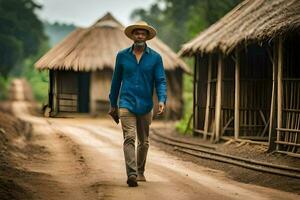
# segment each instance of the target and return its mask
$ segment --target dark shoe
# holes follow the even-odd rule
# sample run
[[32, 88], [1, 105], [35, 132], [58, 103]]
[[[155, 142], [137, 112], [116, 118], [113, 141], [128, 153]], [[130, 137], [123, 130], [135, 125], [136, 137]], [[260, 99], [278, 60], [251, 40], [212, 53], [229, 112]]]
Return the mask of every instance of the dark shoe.
[[138, 174], [137, 179], [135, 180], [142, 182], [146, 182], [146, 179], [144, 175], [142, 174]]
[[134, 175], [130, 175], [127, 180], [127, 183], [129, 187], [137, 187], [138, 185], [137, 181], [137, 177]]

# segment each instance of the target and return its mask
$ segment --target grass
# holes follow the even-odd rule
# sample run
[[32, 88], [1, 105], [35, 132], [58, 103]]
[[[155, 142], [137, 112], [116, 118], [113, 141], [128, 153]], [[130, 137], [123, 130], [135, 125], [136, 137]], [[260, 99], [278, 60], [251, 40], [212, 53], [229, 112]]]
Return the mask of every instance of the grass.
[[8, 91], [11, 80], [10, 78], [5, 78], [2, 76], [0, 76], [0, 100], [6, 100], [8, 97]]
[[35, 69], [33, 65], [34, 63], [33, 59], [29, 59], [24, 62], [24, 66], [23, 75], [28, 81], [31, 86], [34, 97], [37, 102], [44, 105], [48, 103], [48, 88], [49, 80], [48, 71], [39, 71]]
[[176, 130], [181, 134], [192, 134], [192, 123], [188, 124], [189, 121], [193, 111], [193, 77], [190, 75], [184, 74], [184, 78], [183, 76], [184, 82], [184, 87], [183, 85], [184, 90], [183, 94], [184, 102], [184, 113], [183, 117], [176, 125]]
[[43, 104], [47, 104], [48, 98], [48, 83], [49, 81], [47, 75], [49, 73], [45, 72], [37, 72], [37, 75], [30, 78], [29, 81], [30, 85], [31, 85], [35, 100], [40, 103]]

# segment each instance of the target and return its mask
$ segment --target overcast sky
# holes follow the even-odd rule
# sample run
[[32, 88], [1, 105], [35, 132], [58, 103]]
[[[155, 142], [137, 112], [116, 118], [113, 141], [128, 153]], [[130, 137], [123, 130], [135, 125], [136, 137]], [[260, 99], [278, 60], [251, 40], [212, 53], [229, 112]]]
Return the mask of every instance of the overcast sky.
[[136, 8], [149, 8], [152, 3], [156, 2], [156, 0], [35, 0], [43, 6], [43, 9], [37, 13], [42, 20], [46, 20], [50, 22], [57, 21], [67, 23], [73, 23], [78, 26], [85, 27], [89, 26], [97, 20], [108, 12], [110, 12], [125, 26], [131, 23], [130, 19], [130, 15], [132, 11]]

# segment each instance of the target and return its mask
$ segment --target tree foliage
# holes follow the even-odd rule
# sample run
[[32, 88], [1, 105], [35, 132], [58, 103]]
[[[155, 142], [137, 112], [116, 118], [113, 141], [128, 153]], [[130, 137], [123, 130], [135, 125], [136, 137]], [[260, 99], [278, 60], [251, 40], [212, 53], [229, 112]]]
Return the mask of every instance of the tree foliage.
[[175, 50], [179, 50], [182, 44], [186, 42], [203, 30], [214, 23], [235, 6], [243, 0], [174, 0], [158, 0], [148, 9], [137, 9], [132, 12], [131, 17], [134, 20], [144, 20], [158, 29], [158, 36], [165, 42]]
[[[31, 56], [35, 54], [39, 51], [41, 45], [45, 41], [46, 37], [43, 32], [43, 27], [42, 23], [38, 18], [34, 12], [37, 8], [38, 9], [42, 8], [32, 0], [0, 0], [0, 66], [0, 76], [7, 77], [12, 70], [21, 63], [22, 60]], [[17, 70], [22, 70], [20, 69], [14, 69]]]

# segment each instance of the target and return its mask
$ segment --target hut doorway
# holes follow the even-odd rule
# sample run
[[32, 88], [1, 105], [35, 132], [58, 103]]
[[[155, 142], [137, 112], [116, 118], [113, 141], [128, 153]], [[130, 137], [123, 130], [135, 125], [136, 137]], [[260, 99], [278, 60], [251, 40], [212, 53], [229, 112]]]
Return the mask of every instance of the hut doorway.
[[56, 99], [57, 104], [52, 106], [59, 112], [72, 112], [87, 113], [89, 112], [90, 88], [90, 72], [85, 72], [63, 71], [56, 71], [54, 78], [55, 79], [54, 84], [53, 90], [55, 91], [53, 96], [57, 98]]
[[208, 79], [207, 73], [208, 67], [208, 56], [206, 55], [196, 55], [196, 59], [194, 69], [194, 74], [193, 89], [194, 87], [193, 95], [194, 99], [193, 100], [193, 128], [194, 126], [193, 134], [196, 136], [200, 136], [198, 135], [203, 134], [203, 136], [206, 136], [206, 131], [204, 134], [205, 118], [205, 111], [207, 98], [206, 89], [207, 85]]
[[268, 51], [269, 46], [261, 47], [255, 44], [247, 46], [249, 47], [240, 52], [240, 97], [239, 118], [240, 116], [239, 124], [240, 128], [239, 134], [239, 138], [246, 139], [268, 141], [268, 134], [270, 109], [272, 86], [272, 63], [269, 58]]
[[88, 72], [78, 73], [78, 105], [77, 103], [78, 108], [78, 112], [83, 113], [88, 113], [89, 111], [90, 94], [89, 89], [90, 91], [90, 73]]

